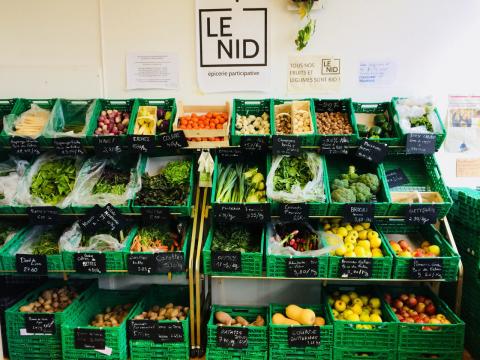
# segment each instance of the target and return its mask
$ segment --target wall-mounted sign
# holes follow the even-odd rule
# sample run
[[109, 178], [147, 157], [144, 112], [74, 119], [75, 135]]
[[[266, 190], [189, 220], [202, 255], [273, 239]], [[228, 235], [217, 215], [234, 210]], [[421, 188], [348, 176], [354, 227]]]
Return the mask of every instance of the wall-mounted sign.
[[341, 85], [341, 81], [342, 67], [340, 58], [326, 55], [298, 55], [289, 57], [288, 74], [288, 93], [326, 93], [339, 92]]
[[269, 89], [271, 68], [269, 58], [270, 32], [270, 22], [268, 12], [269, 0], [196, 0], [196, 19], [197, 75], [200, 89], [205, 92], [245, 91], [264, 91]]

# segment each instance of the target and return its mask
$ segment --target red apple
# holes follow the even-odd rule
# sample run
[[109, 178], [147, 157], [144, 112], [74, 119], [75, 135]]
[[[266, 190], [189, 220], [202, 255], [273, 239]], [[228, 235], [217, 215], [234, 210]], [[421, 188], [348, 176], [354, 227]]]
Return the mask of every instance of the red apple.
[[418, 302], [415, 308], [416, 311], [420, 314], [425, 312], [425, 307], [426, 307], [425, 303], [421, 302]]
[[405, 322], [410, 323], [414, 323], [415, 321], [414, 322], [413, 318], [409, 318], [405, 319]]
[[432, 304], [434, 303], [430, 303], [430, 304], [426, 306], [425, 310], [426, 314], [430, 315], [431, 316], [435, 315], [436, 313], [436, 309], [434, 305]]
[[416, 298], [410, 296], [408, 299], [408, 304], [411, 308], [415, 308], [415, 306], [416, 306], [418, 302]]
[[418, 318], [415, 320], [415, 323], [426, 323], [422, 320], [424, 319]]
[[401, 294], [399, 298], [402, 302], [406, 302], [408, 299], [409, 298], [407, 294]]
[[404, 240], [400, 240], [398, 243], [402, 249], [403, 250], [407, 250], [409, 246], [407, 242]]
[[393, 306], [394, 307], [398, 309], [399, 310], [401, 310], [403, 307], [403, 302], [397, 299], [397, 300], [394, 301]]

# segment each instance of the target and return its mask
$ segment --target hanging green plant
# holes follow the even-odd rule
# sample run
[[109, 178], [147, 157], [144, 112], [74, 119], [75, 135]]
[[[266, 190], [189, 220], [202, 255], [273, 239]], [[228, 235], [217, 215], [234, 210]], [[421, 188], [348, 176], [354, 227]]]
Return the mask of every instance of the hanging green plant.
[[316, 21], [309, 16], [313, 7], [314, 0], [293, 0], [294, 4], [298, 7], [298, 12], [302, 21], [305, 17], [308, 20], [305, 26], [299, 29], [295, 43], [299, 52], [306, 47], [312, 35], [314, 34], [316, 26]]

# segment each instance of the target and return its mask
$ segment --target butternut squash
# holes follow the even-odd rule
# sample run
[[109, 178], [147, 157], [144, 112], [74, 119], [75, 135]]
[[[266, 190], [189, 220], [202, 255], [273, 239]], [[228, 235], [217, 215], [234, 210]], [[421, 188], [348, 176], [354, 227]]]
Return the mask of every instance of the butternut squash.
[[276, 325], [300, 325], [300, 323], [296, 321], [285, 317], [283, 314], [279, 313], [275, 313], [272, 318], [272, 323]]
[[325, 319], [322, 317], [316, 317], [315, 320], [314, 325], [318, 326], [322, 326], [325, 325]]
[[315, 321], [316, 316], [314, 312], [310, 309], [304, 309], [296, 305], [288, 305], [285, 311], [288, 318], [289, 318], [296, 321], [302, 325], [313, 325]]

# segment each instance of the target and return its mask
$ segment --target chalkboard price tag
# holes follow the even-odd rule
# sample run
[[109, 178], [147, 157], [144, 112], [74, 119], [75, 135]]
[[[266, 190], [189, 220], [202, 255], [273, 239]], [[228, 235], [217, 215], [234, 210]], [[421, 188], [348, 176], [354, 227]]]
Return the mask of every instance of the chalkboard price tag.
[[114, 232], [122, 230], [126, 226], [126, 222], [122, 214], [114, 207], [110, 204], [107, 204], [98, 215], [98, 220], [99, 218], [101, 228], [108, 230], [106, 231]]
[[101, 253], [74, 253], [74, 267], [76, 272], [86, 274], [101, 274], [106, 272], [106, 259], [105, 254]]
[[171, 133], [160, 135], [157, 136], [157, 139], [160, 146], [165, 149], [181, 149], [187, 147], [188, 147], [188, 143], [184, 133], [183, 130], [178, 130], [180, 131], [175, 131]]
[[154, 334], [156, 330], [156, 321], [152, 320], [128, 320], [128, 328], [129, 338], [132, 340], [151, 340], [154, 338]]
[[25, 314], [24, 321], [25, 319], [25, 326], [27, 333], [32, 334], [42, 334], [51, 335], [55, 334], [56, 330], [55, 323], [54, 314]]
[[267, 203], [262, 203], [258, 204], [245, 204], [245, 221], [248, 223], [264, 223], [270, 219], [270, 205]]
[[47, 274], [48, 270], [47, 261], [47, 255], [21, 254], [16, 254], [16, 269], [18, 273], [26, 274], [30, 274], [41, 275]]
[[240, 145], [244, 152], [249, 155], [265, 155], [268, 151], [268, 147], [267, 138], [263, 136], [240, 136]]
[[153, 341], [156, 343], [180, 343], [184, 342], [184, 336], [183, 327], [181, 323], [163, 323], [157, 322], [155, 331], [153, 334]]
[[95, 152], [98, 156], [109, 156], [118, 154], [122, 153], [122, 148], [120, 144], [120, 136], [110, 135], [112, 136], [94, 136], [93, 141]]
[[372, 258], [352, 258], [350, 257], [346, 258], [344, 257], [340, 259], [339, 274], [337, 275], [341, 278], [364, 279], [368, 279], [372, 277]]
[[127, 269], [129, 273], [134, 274], [145, 275], [149, 275], [153, 273], [153, 268], [154, 263], [153, 254], [134, 253], [136, 254], [128, 254], [127, 259]]
[[39, 144], [38, 140], [29, 138], [13, 136], [10, 140], [10, 145], [12, 149], [12, 153], [20, 157], [29, 157], [36, 156], [40, 155], [40, 151]]
[[318, 258], [287, 258], [286, 261], [286, 267], [287, 277], [296, 278], [317, 278], [319, 274], [318, 271]]
[[179, 251], [172, 252], [156, 253], [155, 252], [153, 260], [153, 265], [154, 273], [184, 272], [185, 268], [185, 262], [184, 253]]
[[344, 204], [343, 215], [345, 221], [350, 222], [358, 223], [359, 222], [373, 222], [374, 218], [374, 204], [355, 203], [355, 204]]
[[170, 220], [171, 216], [169, 212], [168, 208], [158, 207], [154, 208], [142, 208], [141, 211], [144, 225], [150, 225], [155, 224], [160, 222], [164, 222]]
[[248, 348], [248, 327], [235, 327], [217, 326], [217, 346], [223, 348], [228, 348], [241, 349]]
[[401, 168], [398, 168], [387, 171], [386, 172], [386, 176], [387, 182], [390, 188], [394, 188], [395, 187], [404, 185], [409, 183], [409, 180], [404, 172]]
[[412, 258], [411, 261], [410, 273], [411, 279], [419, 280], [442, 279], [443, 277], [443, 259], [439, 258]]
[[243, 149], [240, 147], [225, 147], [223, 148], [218, 148], [216, 151], [217, 156], [220, 161], [242, 161], [244, 157]]
[[41, 206], [37, 207], [28, 207], [27, 212], [29, 219], [30, 224], [35, 225], [50, 225], [57, 224], [59, 220], [59, 215], [58, 208], [51, 206]]
[[242, 270], [241, 253], [237, 251], [211, 251], [211, 266], [213, 271], [218, 272], [241, 272]]
[[349, 137], [345, 136], [320, 136], [320, 153], [326, 155], [333, 155], [340, 154], [347, 155], [348, 151], [349, 141], [350, 143]]
[[58, 138], [54, 138], [53, 143], [56, 154], [63, 156], [77, 156], [85, 154], [83, 147], [79, 138], [71, 137], [62, 137]]
[[279, 208], [280, 218], [281, 222], [300, 222], [308, 220], [308, 205], [305, 203], [296, 203], [294, 204], [280, 204]]
[[299, 136], [291, 135], [272, 135], [272, 153], [275, 155], [286, 155], [297, 156], [300, 154], [301, 144], [301, 139]]
[[405, 222], [409, 224], [419, 224], [423, 225], [436, 223], [437, 218], [437, 214], [436, 209], [433, 205], [423, 205], [420, 204], [416, 205], [410, 205], [407, 207], [406, 214]]
[[100, 222], [98, 217], [102, 209], [99, 205], [95, 205], [93, 208], [89, 209], [85, 215], [79, 220], [79, 225], [83, 233], [87, 234], [91, 234], [95, 233], [100, 226]]
[[213, 204], [214, 219], [220, 223], [244, 222], [246, 217], [245, 210], [245, 206], [242, 204]]
[[130, 135], [128, 138], [131, 151], [135, 153], [144, 153], [148, 154], [152, 152], [155, 148], [155, 136], [151, 135]]
[[408, 133], [406, 140], [406, 154], [423, 154], [421, 155], [431, 154], [435, 153], [436, 135], [435, 134], [419, 133]]
[[105, 330], [101, 329], [76, 328], [74, 332], [74, 345], [76, 349], [93, 350], [105, 350]]
[[356, 156], [360, 158], [377, 164], [382, 162], [387, 154], [388, 150], [388, 145], [383, 143], [378, 143], [380, 142], [364, 139], [361, 142], [361, 143], [356, 152]]
[[287, 334], [288, 338], [288, 343], [289, 347], [316, 347], [320, 346], [320, 328], [317, 326], [292, 326], [287, 328], [288, 332]]

